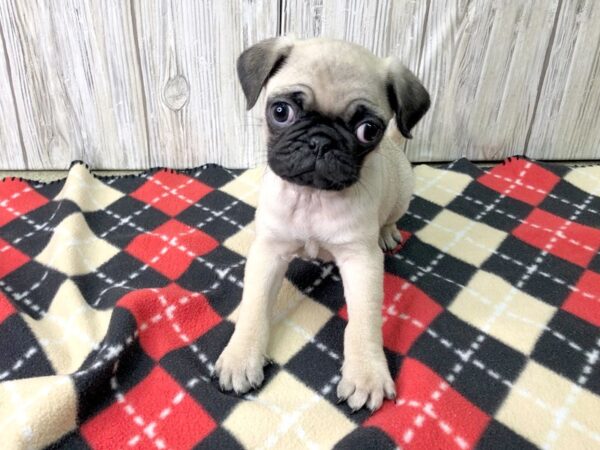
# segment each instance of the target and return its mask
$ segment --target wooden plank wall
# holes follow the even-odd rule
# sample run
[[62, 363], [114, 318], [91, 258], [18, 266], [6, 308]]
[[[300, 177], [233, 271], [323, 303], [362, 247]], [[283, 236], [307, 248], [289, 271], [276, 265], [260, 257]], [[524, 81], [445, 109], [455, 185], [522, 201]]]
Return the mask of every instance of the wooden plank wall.
[[291, 33], [299, 37], [326, 36], [350, 40], [366, 46], [380, 56], [397, 55], [422, 79], [432, 94], [433, 107], [405, 147], [412, 161], [447, 161], [462, 156], [475, 160], [497, 160], [517, 153], [543, 159], [600, 159], [600, 2], [593, 0], [182, 0], [103, 0], [0, 0], [0, 169], [64, 169], [72, 159], [84, 159], [96, 168], [144, 168], [152, 166], [190, 167], [213, 161], [231, 167], [245, 167], [264, 162], [261, 105], [247, 113], [235, 73], [235, 58], [246, 47], [266, 37]]
[[[22, 136], [22, 148], [15, 146], [1, 149], [0, 161], [7, 161], [7, 168], [65, 168], [72, 159], [83, 159], [97, 167], [141, 167], [149, 163], [140, 74], [134, 43], [129, 2], [111, 0], [103, 3], [75, 0], [63, 0], [54, 2], [36, 1], [2, 0], [0, 4], [0, 22], [11, 84], [0, 86], [0, 96], [13, 97]], [[15, 157], [24, 152], [23, 165]]]
[[247, 113], [235, 69], [236, 57], [246, 46], [277, 34], [278, 3], [268, 0], [218, 1], [213, 2], [189, 0], [175, 2], [168, 0], [135, 0], [134, 7], [137, 41], [140, 55], [141, 77], [144, 83], [150, 162], [153, 166], [187, 167], [196, 166], [206, 162], [216, 162], [232, 167], [244, 167], [255, 164], [260, 156], [261, 141], [260, 112], [259, 108]]

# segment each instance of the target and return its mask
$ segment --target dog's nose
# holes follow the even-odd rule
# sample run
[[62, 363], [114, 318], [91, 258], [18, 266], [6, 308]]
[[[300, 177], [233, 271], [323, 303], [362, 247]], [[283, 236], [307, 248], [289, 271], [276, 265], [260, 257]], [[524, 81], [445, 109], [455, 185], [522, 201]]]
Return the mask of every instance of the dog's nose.
[[319, 156], [328, 151], [331, 145], [331, 141], [329, 138], [321, 136], [312, 136], [309, 141], [309, 147], [313, 152]]

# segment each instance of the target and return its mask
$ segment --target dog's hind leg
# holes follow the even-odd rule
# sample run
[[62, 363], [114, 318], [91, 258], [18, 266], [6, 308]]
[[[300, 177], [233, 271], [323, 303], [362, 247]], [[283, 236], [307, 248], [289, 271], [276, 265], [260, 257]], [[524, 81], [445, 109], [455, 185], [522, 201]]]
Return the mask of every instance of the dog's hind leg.
[[407, 211], [414, 191], [414, 177], [410, 163], [400, 148], [393, 146], [383, 148], [385, 164], [381, 164], [384, 175], [382, 209], [380, 219], [380, 227], [379, 246], [385, 251], [391, 251], [402, 243], [402, 236], [397, 228], [396, 224]]
[[402, 236], [398, 229], [396, 224], [408, 209], [410, 198], [399, 198], [396, 204], [389, 215], [384, 225], [380, 228], [379, 245], [384, 251], [390, 251], [397, 247], [400, 244], [402, 244]]
[[402, 237], [395, 223], [391, 223], [385, 225], [381, 227], [380, 231], [379, 242], [379, 246], [385, 251], [390, 251], [397, 247], [398, 245], [402, 243]]

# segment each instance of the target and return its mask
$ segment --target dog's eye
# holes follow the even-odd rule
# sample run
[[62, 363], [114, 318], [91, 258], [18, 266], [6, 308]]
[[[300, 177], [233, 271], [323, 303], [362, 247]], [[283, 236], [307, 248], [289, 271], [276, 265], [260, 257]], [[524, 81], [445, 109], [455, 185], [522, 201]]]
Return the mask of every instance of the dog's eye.
[[368, 144], [372, 143], [378, 139], [381, 131], [379, 126], [375, 122], [367, 121], [360, 124], [356, 129], [355, 133], [359, 141], [364, 144]]
[[273, 121], [278, 125], [290, 125], [294, 121], [295, 117], [295, 113], [293, 107], [289, 104], [285, 102], [277, 102], [272, 105], [270, 110]]

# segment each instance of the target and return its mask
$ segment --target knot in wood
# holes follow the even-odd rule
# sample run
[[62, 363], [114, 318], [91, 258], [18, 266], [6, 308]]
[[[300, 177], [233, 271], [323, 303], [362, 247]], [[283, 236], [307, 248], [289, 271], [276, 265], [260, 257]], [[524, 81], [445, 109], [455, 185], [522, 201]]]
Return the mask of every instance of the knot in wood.
[[168, 108], [174, 111], [178, 111], [186, 105], [189, 99], [189, 94], [190, 90], [188, 81], [183, 75], [178, 75], [169, 79], [166, 84], [163, 93], [163, 101]]

